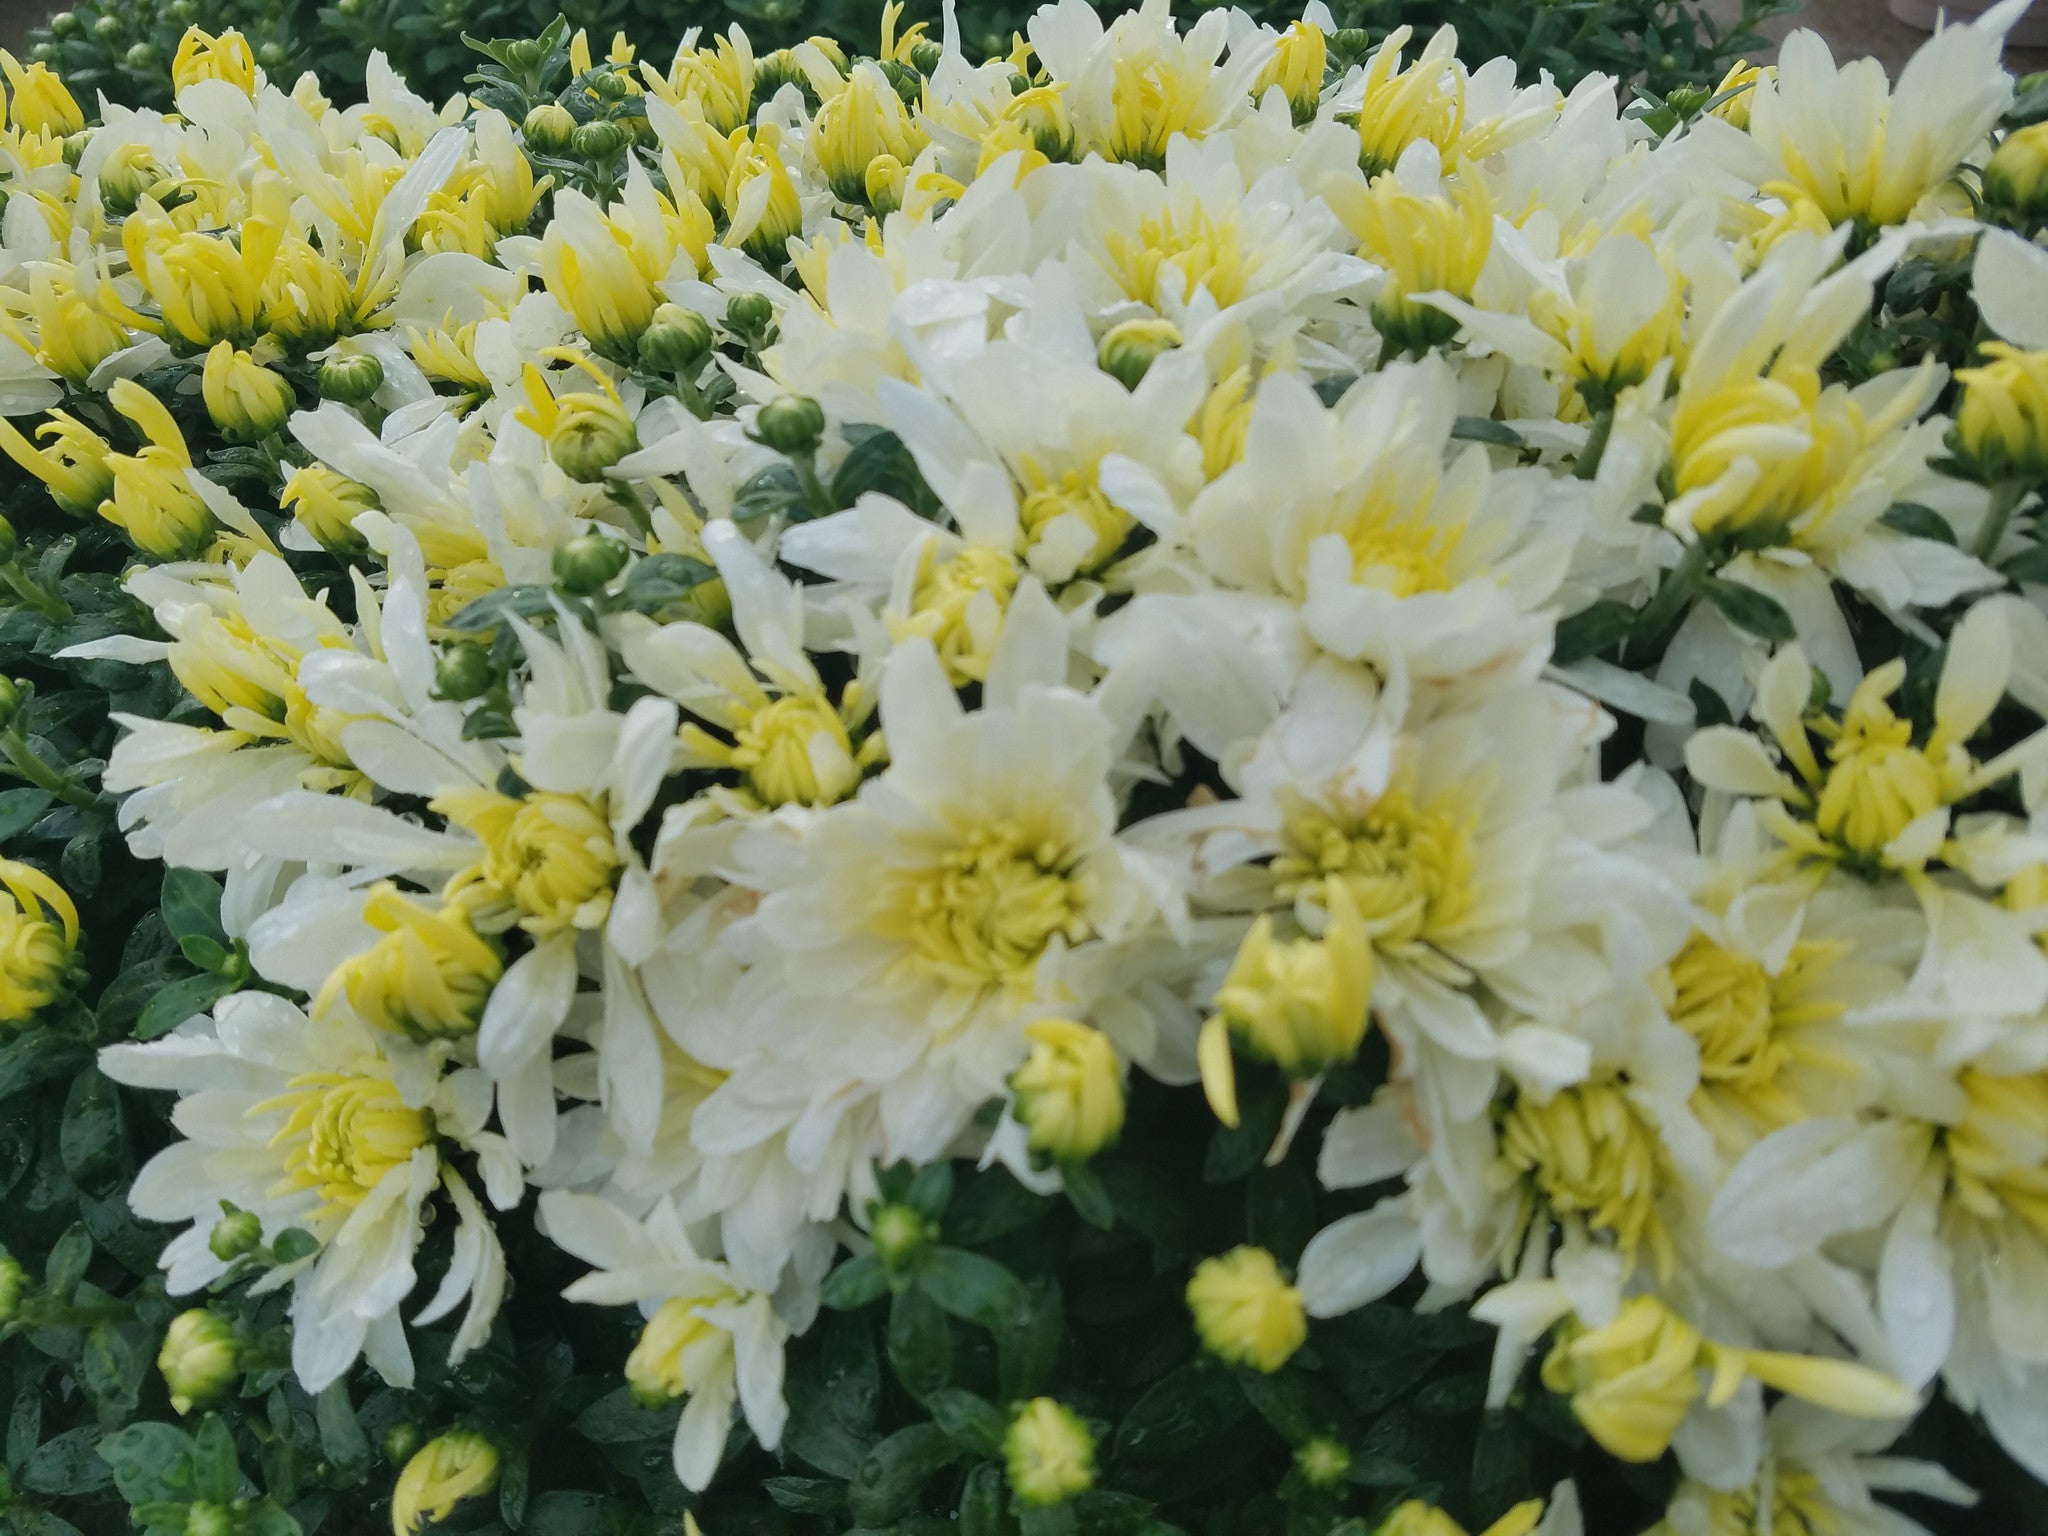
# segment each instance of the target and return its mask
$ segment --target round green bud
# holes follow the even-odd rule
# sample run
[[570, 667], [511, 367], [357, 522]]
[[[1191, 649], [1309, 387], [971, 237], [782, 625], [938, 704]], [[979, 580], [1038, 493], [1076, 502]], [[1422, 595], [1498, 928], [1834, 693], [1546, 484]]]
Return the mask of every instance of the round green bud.
[[1988, 205], [2028, 218], [2048, 217], [2048, 121], [2023, 127], [2007, 135], [1990, 158], [1983, 171], [1984, 198]]
[[1675, 87], [1666, 95], [1666, 105], [1682, 119], [1689, 119], [1703, 109], [1714, 93], [1709, 88], [1693, 85]]
[[472, 641], [461, 641], [442, 651], [437, 661], [435, 691], [442, 698], [459, 702], [466, 702], [481, 697], [498, 683], [498, 671], [485, 647]]
[[12, 725], [24, 701], [22, 690], [16, 682], [0, 675], [0, 731]]
[[528, 71], [537, 66], [545, 56], [546, 50], [538, 40], [529, 38], [513, 41], [507, 46], [505, 61], [510, 68], [521, 71]]
[[551, 457], [567, 476], [583, 484], [602, 484], [610, 467], [639, 448], [635, 425], [615, 400], [588, 394], [565, 396], [548, 443]]
[[1303, 1444], [1295, 1451], [1295, 1464], [1306, 1481], [1317, 1488], [1329, 1488], [1342, 1483], [1348, 1475], [1352, 1459], [1349, 1451], [1342, 1443], [1328, 1436], [1316, 1436]]
[[320, 1245], [317, 1239], [304, 1229], [293, 1227], [280, 1232], [272, 1241], [271, 1250], [275, 1262], [281, 1265], [293, 1264], [310, 1257], [318, 1251]]
[[218, 1259], [228, 1262], [255, 1251], [262, 1242], [262, 1222], [253, 1212], [236, 1209], [224, 1213], [211, 1230], [208, 1241], [209, 1250]]
[[12, 525], [4, 516], [0, 516], [0, 565], [12, 560], [18, 547], [18, 538]]
[[764, 444], [786, 454], [799, 454], [815, 450], [825, 428], [825, 414], [818, 402], [808, 396], [788, 395], [761, 406], [756, 418], [754, 435]]
[[612, 102], [623, 100], [629, 94], [627, 82], [616, 72], [606, 71], [593, 77], [590, 83], [590, 88], [601, 100]]
[[571, 539], [555, 549], [552, 558], [552, 567], [557, 583], [572, 594], [587, 595], [600, 590], [623, 570], [629, 557], [629, 551], [623, 543], [597, 534], [584, 534]]
[[360, 405], [370, 400], [385, 381], [384, 369], [378, 358], [368, 352], [351, 352], [330, 357], [321, 364], [318, 377], [319, 389], [323, 398], [350, 405]]
[[47, 23], [48, 30], [57, 38], [67, 38], [77, 35], [82, 29], [83, 25], [79, 17], [72, 11], [62, 11], [51, 17]]
[[23, 1266], [11, 1257], [0, 1257], [0, 1325], [11, 1320], [19, 1308], [20, 1301], [27, 1284], [27, 1278]]
[[1182, 338], [1177, 328], [1168, 320], [1147, 317], [1122, 321], [1105, 334], [1098, 348], [1098, 366], [1129, 389], [1135, 390], [1157, 358], [1181, 345]]
[[905, 1266], [939, 1235], [937, 1226], [912, 1207], [900, 1204], [888, 1204], [873, 1212], [869, 1235], [877, 1255], [888, 1269], [897, 1270]]
[[656, 309], [648, 328], [638, 342], [638, 361], [651, 372], [694, 377], [711, 350], [714, 338], [709, 322], [701, 315], [673, 303], [664, 303]]
[[181, 1416], [224, 1395], [238, 1374], [238, 1350], [233, 1327], [227, 1320], [202, 1307], [179, 1314], [171, 1323], [156, 1361], [169, 1391], [172, 1405]]
[[35, 43], [28, 51], [30, 61], [36, 63], [53, 64], [58, 56], [58, 50], [53, 42], [46, 40]]
[[185, 1536], [233, 1536], [236, 1524], [233, 1512], [227, 1505], [209, 1501], [200, 1501], [189, 1506], [186, 1516]]
[[98, 41], [109, 42], [120, 37], [125, 29], [122, 17], [107, 12], [96, 18], [91, 27], [91, 35]]
[[911, 65], [920, 73], [928, 76], [936, 69], [943, 55], [940, 45], [927, 39], [923, 39], [913, 45], [910, 56]]
[[62, 156], [67, 166], [75, 171], [91, 139], [91, 130], [85, 130], [68, 136], [62, 143]]
[[576, 118], [558, 102], [547, 102], [533, 108], [524, 121], [522, 130], [528, 144], [537, 151], [549, 155], [560, 155], [568, 149], [577, 128]]
[[774, 317], [773, 304], [764, 293], [747, 292], [733, 295], [728, 302], [726, 315], [727, 323], [734, 332], [744, 336], [764, 332]]
[[382, 1451], [387, 1460], [395, 1464], [407, 1461], [419, 1448], [423, 1441], [423, 1433], [418, 1425], [407, 1421], [401, 1421], [392, 1425], [386, 1432], [382, 1441]]
[[278, 69], [286, 64], [289, 56], [287, 48], [273, 39], [260, 45], [256, 51], [257, 62], [268, 71]]
[[1332, 50], [1343, 54], [1352, 55], [1362, 54], [1370, 45], [1370, 34], [1363, 28], [1343, 28], [1335, 32], [1331, 38]]
[[169, 20], [179, 24], [188, 24], [197, 18], [198, 8], [195, 0], [171, 0], [170, 4], [165, 7], [164, 14]]
[[582, 160], [600, 161], [610, 158], [625, 148], [629, 138], [627, 130], [613, 121], [601, 120], [582, 124], [573, 131], [570, 141], [571, 151]]

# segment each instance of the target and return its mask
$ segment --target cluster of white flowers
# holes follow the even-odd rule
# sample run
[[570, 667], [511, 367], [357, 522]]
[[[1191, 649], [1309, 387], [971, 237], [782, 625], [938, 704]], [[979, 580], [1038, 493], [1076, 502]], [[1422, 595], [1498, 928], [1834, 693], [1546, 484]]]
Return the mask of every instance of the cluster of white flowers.
[[[457, 1350], [485, 1337], [505, 1276], [487, 1211], [538, 1193], [542, 1229], [597, 1270], [572, 1297], [644, 1312], [635, 1384], [682, 1396], [677, 1473], [702, 1487], [738, 1409], [770, 1449], [782, 1429], [781, 1358], [894, 1162], [997, 1159], [1038, 1189], [1116, 1134], [1125, 1072], [1184, 1087], [1233, 1122], [1246, 1061], [1292, 1081], [1276, 1155], [1371, 1030], [1390, 1057], [1386, 1086], [1307, 1148], [1326, 1187], [1385, 1191], [1310, 1243], [1297, 1282], [1309, 1317], [1350, 1311], [1422, 1272], [1430, 1306], [1466, 1300], [1499, 1328], [1498, 1396], [1545, 1340], [1544, 1378], [1615, 1455], [1684, 1464], [1672, 1530], [1732, 1532], [1782, 1507], [1819, 1529], [1904, 1531], [1871, 1489], [1968, 1495], [1933, 1467], [1872, 1456], [1940, 1389], [2041, 1478], [2048, 1470], [2048, 736], [2048, 616], [2002, 569], [2028, 550], [2047, 413], [2048, 252], [1977, 223], [1955, 173], [1988, 158], [2013, 89], [1998, 56], [2019, 0], [1933, 38], [1893, 85], [1804, 32], [1675, 126], [1630, 113], [1614, 80], [1517, 86], [1513, 60], [1467, 70], [1449, 34], [1338, 60], [1322, 5], [1279, 34], [1219, 9], [1183, 30], [1158, 0], [1105, 26], [1085, 0], [1056, 0], [1010, 59], [978, 64], [916, 29], [857, 63], [820, 43], [757, 59], [737, 33], [658, 66], [576, 57], [580, 113], [431, 106], [377, 62], [361, 109], [194, 50], [173, 117], [108, 109], [70, 177], [57, 128], [13, 127], [0, 282], [17, 286], [7, 408], [28, 414], [89, 381], [147, 442], [125, 453], [66, 413], [7, 446], [83, 516], [99, 510], [156, 560], [129, 581], [164, 637], [112, 637], [77, 654], [170, 666], [207, 713], [181, 723], [133, 719], [105, 774], [135, 851], [224, 877], [224, 921], [272, 989], [102, 1058], [116, 1079], [185, 1095], [135, 1208], [192, 1226], [164, 1255], [179, 1292], [219, 1275], [205, 1237], [222, 1198], [319, 1243], [294, 1267], [297, 1373], [316, 1390], [356, 1360], [408, 1381], [406, 1325], [469, 1303]], [[1951, 431], [1941, 366], [1839, 361], [1902, 261], [1975, 261], [1978, 307], [2004, 339]], [[143, 374], [204, 352], [204, 405], [221, 430], [283, 444], [286, 522], [205, 478]], [[444, 1200], [458, 1215], [457, 1260], [435, 1296], [413, 1297], [425, 1208]], [[592, 196], [534, 174], [571, 130], [607, 172]], [[319, 368], [326, 400], [295, 402], [287, 358]]]

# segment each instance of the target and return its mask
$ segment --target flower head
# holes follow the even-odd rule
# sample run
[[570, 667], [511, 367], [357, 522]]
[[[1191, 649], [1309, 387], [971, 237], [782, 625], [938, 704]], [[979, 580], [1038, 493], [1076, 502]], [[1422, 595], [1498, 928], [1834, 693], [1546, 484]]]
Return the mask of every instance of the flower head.
[[1004, 1435], [1003, 1450], [1010, 1485], [1020, 1501], [1030, 1507], [1052, 1506], [1092, 1488], [1096, 1474], [1093, 1436], [1079, 1416], [1052, 1397], [1037, 1397], [1020, 1407]]
[[232, 1323], [204, 1307], [181, 1312], [170, 1324], [156, 1362], [176, 1410], [181, 1416], [222, 1396], [238, 1376], [238, 1347]]
[[443, 1521], [461, 1500], [487, 1493], [498, 1481], [500, 1459], [497, 1450], [485, 1437], [472, 1431], [454, 1430], [437, 1437], [415, 1452], [401, 1472], [392, 1497], [392, 1523], [394, 1536], [414, 1536], [424, 1525]]
[[0, 1027], [23, 1025], [60, 996], [70, 973], [73, 953], [79, 937], [78, 914], [69, 896], [57, 883], [30, 865], [0, 858], [0, 945]]
[[1280, 1369], [1307, 1339], [1307, 1316], [1301, 1291], [1286, 1281], [1272, 1255], [1261, 1247], [1242, 1246], [1198, 1264], [1186, 1292], [1197, 1332], [1206, 1348], [1226, 1361], [1269, 1374]]
[[1116, 1139], [1125, 1118], [1120, 1065], [1114, 1048], [1102, 1032], [1072, 1020], [1050, 1017], [1032, 1023], [1024, 1029], [1032, 1050], [1009, 1079], [1019, 1121], [1026, 1127], [1030, 1147], [1062, 1160], [1087, 1158]]
[[461, 1037], [475, 1031], [490, 993], [502, 972], [502, 963], [493, 947], [474, 932], [467, 912], [457, 905], [436, 910], [405, 896], [387, 881], [373, 887], [364, 904], [364, 920], [382, 935], [370, 948], [348, 958], [335, 968], [314, 1004], [315, 1015], [322, 1015], [344, 998], [357, 1016], [379, 1029], [426, 1039]]

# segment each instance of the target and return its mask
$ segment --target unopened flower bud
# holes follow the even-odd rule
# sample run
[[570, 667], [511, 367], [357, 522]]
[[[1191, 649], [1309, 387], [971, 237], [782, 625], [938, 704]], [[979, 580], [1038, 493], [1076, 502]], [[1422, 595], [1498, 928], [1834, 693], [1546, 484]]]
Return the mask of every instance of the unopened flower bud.
[[642, 333], [638, 345], [638, 357], [641, 365], [656, 373], [694, 377], [711, 350], [714, 338], [709, 322], [701, 315], [673, 303], [664, 303], [656, 308], [648, 329]]
[[921, 74], [929, 76], [937, 67], [943, 56], [943, 52], [940, 45], [928, 39], [920, 39], [910, 50], [910, 64]]
[[287, 479], [280, 494], [280, 503], [321, 547], [337, 555], [349, 555], [362, 549], [365, 542], [352, 525], [358, 516], [379, 506], [378, 497], [370, 487], [343, 475], [324, 464], [314, 463], [295, 470]]
[[1052, 1397], [1038, 1397], [1020, 1407], [1004, 1436], [1003, 1451], [1009, 1483], [1021, 1504], [1040, 1508], [1056, 1505], [1093, 1487], [1096, 1474], [1093, 1437], [1081, 1417]]
[[149, 148], [139, 144], [129, 144], [117, 149], [101, 167], [98, 180], [101, 204], [110, 217], [123, 217], [133, 212], [141, 197], [152, 189], [162, 178], [162, 172]]
[[907, 184], [907, 172], [903, 164], [895, 155], [884, 153], [876, 156], [868, 163], [864, 175], [864, 189], [866, 201], [877, 216], [884, 217], [901, 209]]
[[218, 1259], [228, 1262], [255, 1251], [262, 1241], [262, 1222], [256, 1214], [246, 1210], [234, 1209], [224, 1213], [211, 1230], [208, 1241], [209, 1250]]
[[486, 649], [475, 642], [463, 641], [449, 647], [440, 654], [436, 667], [436, 692], [443, 698], [458, 702], [465, 702], [481, 697], [497, 684], [499, 674]]
[[233, 1510], [222, 1503], [211, 1501], [199, 1501], [190, 1505], [186, 1513], [184, 1536], [234, 1536], [236, 1522]]
[[1279, 1370], [1307, 1339], [1307, 1317], [1302, 1292], [1286, 1281], [1271, 1253], [1249, 1244], [1200, 1263], [1185, 1292], [1197, 1332], [1206, 1347], [1223, 1360], [1268, 1374]]
[[386, 1432], [380, 1445], [386, 1459], [394, 1463], [405, 1463], [422, 1445], [423, 1435], [418, 1425], [409, 1421], [394, 1423]]
[[498, 1453], [488, 1440], [472, 1431], [450, 1431], [427, 1443], [408, 1460], [393, 1492], [392, 1520], [395, 1536], [411, 1536], [423, 1523], [443, 1521], [461, 1500], [488, 1492], [496, 1484], [499, 1468]]
[[20, 1301], [27, 1284], [26, 1272], [21, 1264], [11, 1257], [0, 1257], [0, 1325], [11, 1320], [19, 1308]]
[[231, 1323], [203, 1307], [180, 1313], [171, 1323], [156, 1363], [170, 1392], [171, 1404], [181, 1416], [222, 1396], [236, 1377], [238, 1351]]
[[886, 1267], [893, 1270], [902, 1268], [938, 1236], [937, 1226], [912, 1207], [900, 1204], [887, 1204], [875, 1210], [871, 1219], [869, 1235], [875, 1251]]
[[601, 483], [610, 467], [640, 447], [634, 425], [617, 398], [588, 392], [565, 395], [558, 400], [559, 409], [549, 440], [550, 454], [564, 473], [580, 483]]
[[557, 102], [547, 102], [533, 108], [524, 121], [522, 131], [529, 146], [543, 154], [557, 156], [568, 150], [578, 125], [572, 113]]
[[773, 319], [774, 312], [771, 300], [764, 293], [744, 292], [733, 296], [728, 302], [726, 317], [728, 326], [737, 334], [750, 336], [763, 332]]
[[558, 584], [571, 593], [586, 595], [600, 590], [623, 570], [630, 554], [624, 543], [595, 534], [584, 534], [571, 539], [556, 548], [552, 558], [553, 571]]
[[22, 698], [21, 691], [15, 682], [0, 675], [0, 730], [4, 730], [12, 725], [19, 710]]
[[1989, 360], [1979, 367], [1958, 370], [1954, 378], [1964, 387], [1950, 439], [1952, 448], [1987, 483], [2035, 480], [2048, 473], [2048, 351], [2026, 351], [1998, 342], [1985, 342], [1980, 349]]
[[1295, 1465], [1310, 1486], [1328, 1488], [1340, 1485], [1348, 1475], [1352, 1462], [1350, 1452], [1341, 1442], [1328, 1436], [1317, 1436], [1302, 1444], [1295, 1452]]
[[1999, 145], [1984, 168], [1983, 177], [1984, 200], [1988, 206], [2026, 218], [2048, 217], [2048, 120], [2014, 130]]
[[533, 69], [545, 56], [546, 50], [538, 39], [522, 38], [512, 42], [506, 47], [505, 62], [509, 68], [523, 72]]
[[90, 131], [79, 131], [71, 134], [64, 139], [61, 152], [67, 167], [75, 170], [82, 160], [84, 152], [90, 143], [91, 135]]
[[615, 155], [625, 148], [629, 138], [627, 130], [609, 119], [583, 123], [575, 129], [570, 139], [570, 149], [579, 158], [591, 161], [602, 161]]
[[1123, 321], [1106, 333], [1098, 347], [1098, 366], [1133, 391], [1159, 356], [1180, 346], [1182, 338], [1177, 328], [1166, 319], [1149, 317]]
[[230, 341], [219, 342], [209, 351], [202, 375], [202, 393], [209, 416], [230, 442], [255, 443], [281, 429], [296, 404], [294, 392], [282, 375], [256, 362], [252, 354], [235, 348]]
[[761, 407], [756, 418], [754, 434], [765, 445], [785, 454], [799, 454], [815, 450], [825, 427], [825, 414], [817, 401], [807, 396], [785, 395]]
[[369, 401], [383, 384], [385, 377], [383, 366], [376, 356], [367, 352], [349, 352], [330, 357], [321, 364], [318, 377], [319, 390], [323, 398], [349, 405], [359, 405]]
[[1009, 1079], [1017, 1118], [1026, 1128], [1029, 1147], [1062, 1161], [1087, 1159], [1116, 1139], [1124, 1123], [1125, 1107], [1120, 1064], [1114, 1047], [1101, 1031], [1073, 1020], [1051, 1017], [1033, 1022], [1024, 1032], [1031, 1045], [1030, 1053]]

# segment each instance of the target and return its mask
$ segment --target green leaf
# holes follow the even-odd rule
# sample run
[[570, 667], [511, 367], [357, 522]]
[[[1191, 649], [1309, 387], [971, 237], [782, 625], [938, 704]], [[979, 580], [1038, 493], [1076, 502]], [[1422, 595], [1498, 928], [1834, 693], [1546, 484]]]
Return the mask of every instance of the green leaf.
[[950, 1327], [945, 1314], [922, 1287], [912, 1287], [894, 1295], [888, 1325], [887, 1346], [891, 1365], [905, 1388], [920, 1397], [944, 1386], [950, 1378], [952, 1366], [952, 1345]]
[[1185, 1455], [1191, 1449], [1227, 1436], [1251, 1409], [1233, 1374], [1204, 1358], [1168, 1373], [1142, 1395], [1125, 1416], [1117, 1431], [1115, 1447], [1118, 1458], [1133, 1461], [1158, 1461]]
[[2048, 544], [2042, 544], [2026, 550], [2006, 561], [2001, 567], [2002, 573], [2017, 583], [2048, 583]]
[[924, 1402], [934, 1422], [965, 1450], [992, 1457], [999, 1453], [1007, 1427], [1007, 1421], [1003, 1413], [981, 1396], [963, 1389], [947, 1388], [926, 1395]]
[[1004, 1474], [1000, 1466], [991, 1462], [976, 1467], [965, 1480], [958, 1508], [957, 1525], [959, 1536], [1003, 1536], [1005, 1511], [1007, 1502]]
[[446, 621], [447, 627], [466, 632], [483, 632], [497, 629], [513, 617], [532, 618], [553, 612], [552, 590], [540, 585], [516, 585], [500, 588], [472, 601]]
[[189, 1437], [174, 1425], [147, 1421], [134, 1424], [100, 1441], [98, 1452], [123, 1496], [133, 1503], [152, 1498], [191, 1499], [193, 1491], [192, 1459], [193, 1445]]
[[218, 918], [223, 889], [220, 883], [201, 871], [166, 866], [161, 888], [161, 917], [173, 938], [181, 940], [190, 935], [204, 936], [225, 949], [230, 942]]
[[1552, 659], [1556, 665], [1563, 666], [1610, 651], [1620, 644], [1634, 624], [1637, 611], [1628, 603], [1612, 600], [1601, 600], [1563, 619], [1557, 626]]
[[846, 433], [853, 443], [832, 479], [831, 491], [836, 506], [849, 507], [865, 492], [885, 490], [906, 502], [913, 500], [911, 488], [920, 483], [915, 460], [902, 440], [888, 429], [872, 428], [860, 433], [849, 427]]
[[210, 937], [198, 934], [189, 934], [179, 940], [179, 949], [189, 963], [205, 972], [218, 972], [224, 969], [231, 959], [231, 951]]
[[1010, 1171], [999, 1164], [961, 1181], [948, 1208], [944, 1229], [948, 1239], [958, 1246], [977, 1247], [1015, 1231], [1042, 1217], [1054, 1204], [1049, 1197], [1036, 1194], [1018, 1182]]
[[510, 1530], [517, 1531], [523, 1528], [529, 1490], [530, 1473], [528, 1456], [523, 1446], [513, 1446], [502, 1453], [500, 1467], [498, 1507], [501, 1519]]
[[1890, 528], [1913, 537], [1927, 539], [1953, 546], [1957, 541], [1953, 528], [1938, 512], [1922, 504], [1906, 502], [1892, 504], [1882, 515], [1880, 521]]
[[865, 1458], [848, 1487], [848, 1504], [855, 1518], [868, 1527], [884, 1526], [908, 1513], [924, 1483], [958, 1458], [959, 1452], [950, 1437], [935, 1424], [913, 1424], [884, 1439]]
[[87, 1067], [74, 1078], [67, 1095], [59, 1136], [60, 1155], [67, 1171], [81, 1188], [97, 1193], [107, 1181], [123, 1176], [129, 1168], [125, 1122], [119, 1095], [113, 1083], [94, 1067]]
[[1733, 723], [1733, 715], [1726, 702], [1719, 693], [1701, 679], [1695, 678], [1689, 685], [1688, 694], [1695, 707], [1695, 725], [1699, 728]]
[[1501, 447], [1520, 450], [1528, 447], [1527, 438], [1506, 423], [1479, 416], [1458, 416], [1455, 421], [1450, 434], [1453, 439], [1479, 442]]
[[997, 1330], [999, 1388], [1004, 1399], [1024, 1399], [1041, 1394], [1051, 1382], [1068, 1331], [1058, 1282], [1040, 1277], [1024, 1287], [1020, 1310]]
[[315, 1418], [323, 1456], [350, 1481], [360, 1477], [368, 1470], [372, 1457], [371, 1446], [359, 1423], [344, 1380], [336, 1380], [315, 1397]]
[[935, 1247], [923, 1257], [916, 1272], [916, 1286], [944, 1311], [993, 1331], [1015, 1317], [1025, 1303], [1023, 1286], [1009, 1269], [997, 1261], [961, 1248]]
[[221, 998], [234, 991], [240, 983], [232, 976], [210, 973], [172, 983], [156, 993], [145, 1007], [132, 1032], [137, 1040], [149, 1040], [167, 1033], [193, 1017], [206, 1013]]
[[1113, 1202], [1101, 1180], [1085, 1162], [1068, 1161], [1061, 1164], [1061, 1173], [1065, 1194], [1078, 1215], [1092, 1226], [1107, 1232], [1113, 1227], [1115, 1212]]
[[139, 1399], [140, 1386], [148, 1365], [148, 1356], [134, 1345], [122, 1331], [113, 1325], [102, 1323], [88, 1330], [80, 1363], [83, 1384], [104, 1412], [124, 1418], [133, 1412]]
[[759, 471], [744, 483], [735, 498], [732, 516], [735, 522], [745, 522], [767, 516], [796, 512], [805, 506], [805, 493], [794, 471], [787, 462], [778, 462]]
[[[22, 1485], [36, 1492], [61, 1496], [75, 1496], [94, 1492], [116, 1481], [111, 1456], [104, 1459], [106, 1446], [122, 1438], [117, 1435], [102, 1443], [98, 1426], [89, 1424], [66, 1431], [40, 1446], [21, 1475]], [[145, 1426], [149, 1428], [170, 1428], [166, 1426]]]
[[687, 556], [663, 553], [643, 557], [634, 563], [621, 586], [619, 597], [625, 607], [650, 614], [663, 607], [688, 598], [697, 587], [718, 577], [716, 567]]
[[672, 1435], [679, 1408], [649, 1410], [639, 1405], [629, 1388], [623, 1386], [600, 1398], [580, 1413], [574, 1422], [575, 1430], [585, 1438], [599, 1445], [632, 1444], [660, 1439]]
[[45, 1286], [52, 1296], [60, 1300], [69, 1300], [83, 1278], [93, 1251], [92, 1239], [81, 1222], [70, 1227], [52, 1248], [45, 1266]]
[[0, 792], [0, 845], [7, 844], [36, 821], [54, 802], [54, 797], [46, 791], [33, 788], [22, 788]]
[[193, 1436], [193, 1454], [194, 1492], [201, 1499], [224, 1503], [236, 1498], [242, 1481], [233, 1434], [218, 1414], [207, 1414]]
[[1724, 616], [1737, 627], [1775, 644], [1787, 643], [1796, 637], [1796, 626], [1788, 613], [1777, 600], [1758, 590], [1738, 582], [1721, 578], [1708, 578], [1703, 587], [1705, 595]]
[[1306, 1380], [1296, 1371], [1284, 1370], [1270, 1375], [1247, 1371], [1237, 1378], [1238, 1386], [1252, 1406], [1282, 1439], [1296, 1445], [1312, 1437], [1317, 1427], [1310, 1403]]
[[826, 1515], [838, 1513], [846, 1504], [846, 1486], [839, 1480], [783, 1476], [765, 1479], [761, 1486], [770, 1499], [780, 1507], [794, 1512]]
[[942, 1217], [951, 1198], [953, 1183], [952, 1163], [948, 1160], [938, 1160], [919, 1169], [913, 1177], [904, 1198], [906, 1203], [928, 1219], [936, 1220]]
[[842, 1262], [827, 1278], [822, 1289], [822, 1301], [825, 1306], [837, 1310], [856, 1310], [878, 1300], [889, 1289], [889, 1272], [878, 1256], [867, 1253]]

